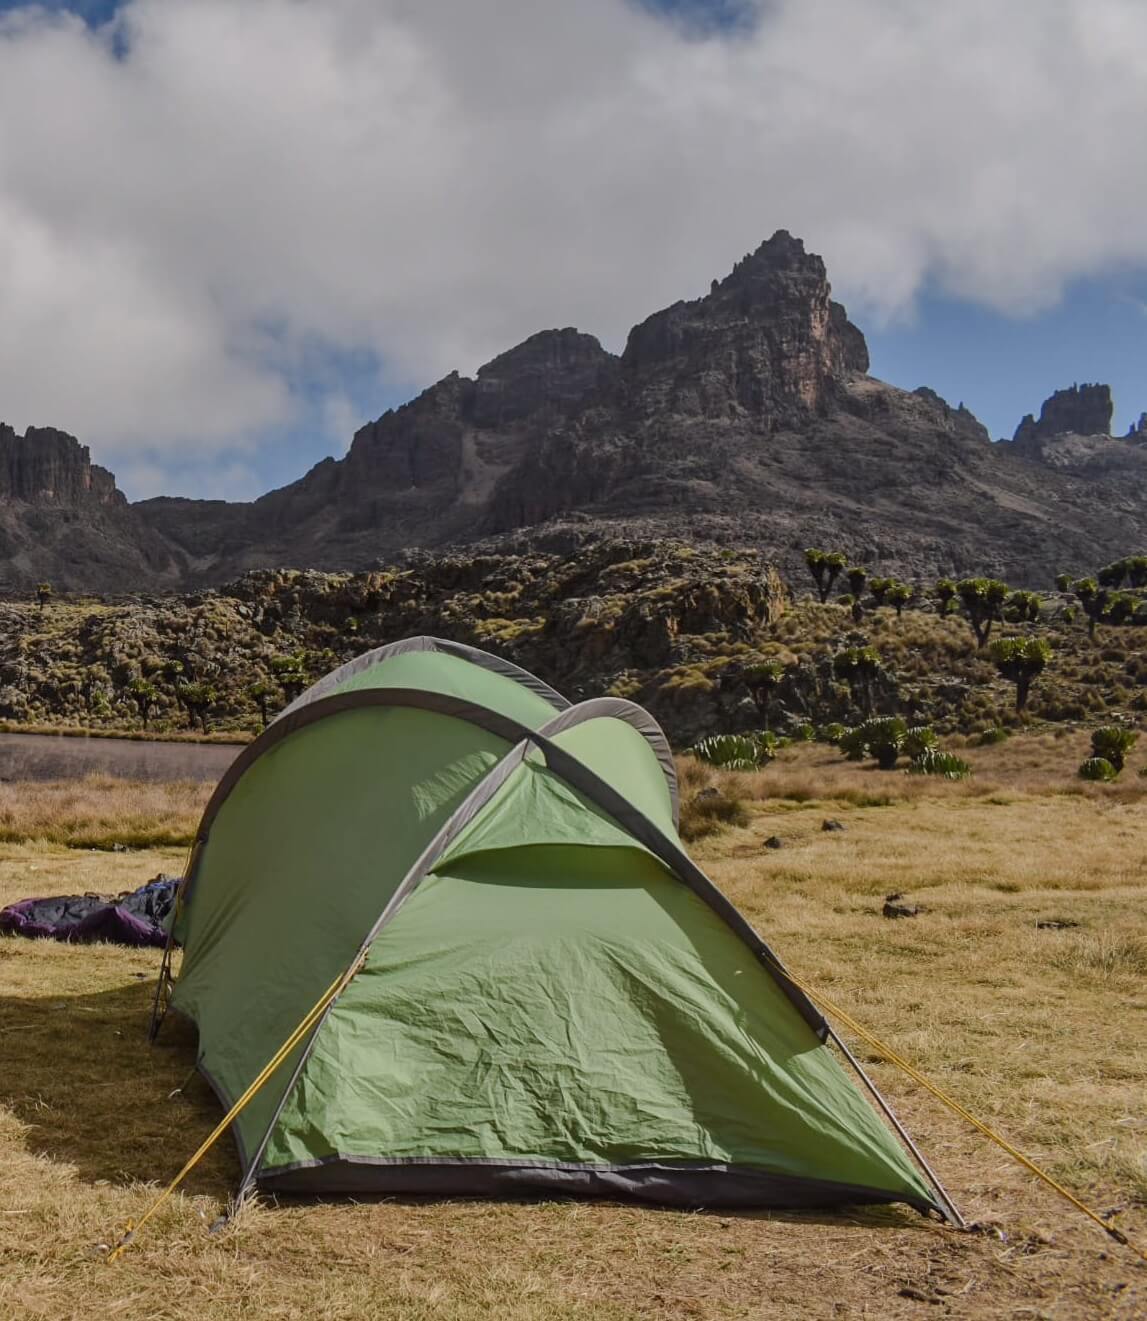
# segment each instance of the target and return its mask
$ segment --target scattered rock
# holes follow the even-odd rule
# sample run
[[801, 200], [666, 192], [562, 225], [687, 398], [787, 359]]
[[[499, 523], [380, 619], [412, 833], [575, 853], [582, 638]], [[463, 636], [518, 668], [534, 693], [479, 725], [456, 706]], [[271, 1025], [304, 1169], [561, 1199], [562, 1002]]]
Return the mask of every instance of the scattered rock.
[[774, 835], [767, 838], [764, 843], [764, 847], [770, 849], [780, 849], [784, 847], [784, 841], [778, 836]]
[[1037, 921], [1036, 925], [1038, 929], [1053, 930], [1060, 930], [1076, 928], [1080, 926], [1080, 922], [1069, 919], [1045, 919]]
[[828, 832], [845, 831], [846, 827], [842, 823], [835, 819], [825, 819], [822, 823], [821, 831]]
[[891, 919], [913, 917], [917, 916], [922, 910], [918, 905], [910, 905], [896, 902], [903, 899], [903, 894], [896, 893], [886, 896], [882, 911], [884, 917]]

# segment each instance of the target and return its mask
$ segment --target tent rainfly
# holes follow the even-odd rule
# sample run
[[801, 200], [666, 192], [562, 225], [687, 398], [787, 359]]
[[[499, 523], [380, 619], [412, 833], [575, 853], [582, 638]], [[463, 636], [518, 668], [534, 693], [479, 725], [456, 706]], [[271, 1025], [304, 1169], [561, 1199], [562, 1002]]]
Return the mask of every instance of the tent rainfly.
[[256, 1185], [269, 1191], [507, 1196], [581, 1194], [676, 1205], [796, 1207], [893, 1201], [949, 1215], [949, 1201], [844, 1071], [819, 1012], [785, 976], [758, 935], [687, 856], [676, 833], [677, 787], [671, 752], [657, 723], [634, 703], [605, 697], [573, 705], [534, 676], [499, 658], [462, 645], [421, 636], [378, 649], [334, 671], [301, 696], [235, 760], [207, 805], [178, 901], [173, 936], [185, 949], [176, 981], [166, 958], [153, 1031], [169, 1003], [199, 1027], [198, 1067], [229, 1108], [341, 972], [361, 956], [360, 970], [234, 1121], [245, 1193]]

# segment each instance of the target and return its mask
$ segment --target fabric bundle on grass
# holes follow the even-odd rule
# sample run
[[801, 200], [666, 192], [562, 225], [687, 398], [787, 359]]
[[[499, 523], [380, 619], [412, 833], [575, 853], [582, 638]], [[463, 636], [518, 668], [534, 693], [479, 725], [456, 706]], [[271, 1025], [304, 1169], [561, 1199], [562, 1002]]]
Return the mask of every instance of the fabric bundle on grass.
[[178, 878], [161, 875], [134, 891], [111, 898], [94, 894], [27, 899], [0, 910], [0, 933], [79, 943], [108, 942], [130, 946], [165, 946], [167, 939], [166, 921], [174, 901]]

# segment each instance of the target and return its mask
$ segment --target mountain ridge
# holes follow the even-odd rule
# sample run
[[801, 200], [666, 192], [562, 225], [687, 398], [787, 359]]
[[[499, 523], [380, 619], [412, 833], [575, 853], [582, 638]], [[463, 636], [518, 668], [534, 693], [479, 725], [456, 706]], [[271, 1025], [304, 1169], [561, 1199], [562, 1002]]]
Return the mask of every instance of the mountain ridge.
[[[757, 547], [790, 566], [806, 544], [831, 544], [899, 576], [984, 571], [1035, 584], [1064, 568], [1083, 569], [1147, 544], [1147, 446], [1135, 435], [1066, 441], [1055, 426], [1110, 422], [1110, 395], [1103, 386], [1056, 393], [1035, 422], [1029, 414], [1011, 442], [994, 443], [970, 410], [952, 407], [930, 388], [904, 391], [871, 377], [865, 339], [832, 294], [822, 260], [781, 229], [699, 297], [662, 308], [634, 326], [619, 356], [574, 327], [537, 332], [466, 377], [454, 372], [357, 431], [344, 459], [324, 459], [295, 481], [245, 504], [160, 497], [130, 505], [73, 438], [76, 472], [49, 485], [26, 476], [35, 464], [10, 428], [0, 433], [0, 580], [23, 587], [39, 576], [85, 590], [159, 589], [220, 583], [252, 568], [363, 569], [409, 549], [586, 541], [601, 535], [651, 537], [668, 534]], [[65, 434], [42, 429], [33, 440], [63, 462]]]

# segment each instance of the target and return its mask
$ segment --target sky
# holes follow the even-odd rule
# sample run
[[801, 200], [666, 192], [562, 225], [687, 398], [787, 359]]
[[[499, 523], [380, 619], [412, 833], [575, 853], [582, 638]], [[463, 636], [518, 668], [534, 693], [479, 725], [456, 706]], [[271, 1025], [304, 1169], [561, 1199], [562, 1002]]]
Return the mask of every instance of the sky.
[[14, 426], [54, 425], [79, 436], [133, 499], [161, 493], [244, 499], [294, 478], [324, 455], [343, 453], [356, 428], [456, 368], [466, 373], [538, 329], [574, 324], [619, 351], [631, 324], [679, 298], [697, 296], [779, 227], [825, 257], [836, 295], [868, 337], [874, 374], [910, 389], [924, 383], [974, 411], [998, 438], [1056, 388], [1093, 379], [1112, 384], [1119, 432], [1147, 409], [1147, 152], [1147, 7], [1142, 0], [1043, 0], [1037, 5], [948, 0], [390, 0], [78, 0], [30, 7], [0, 0], [0, 417]]

